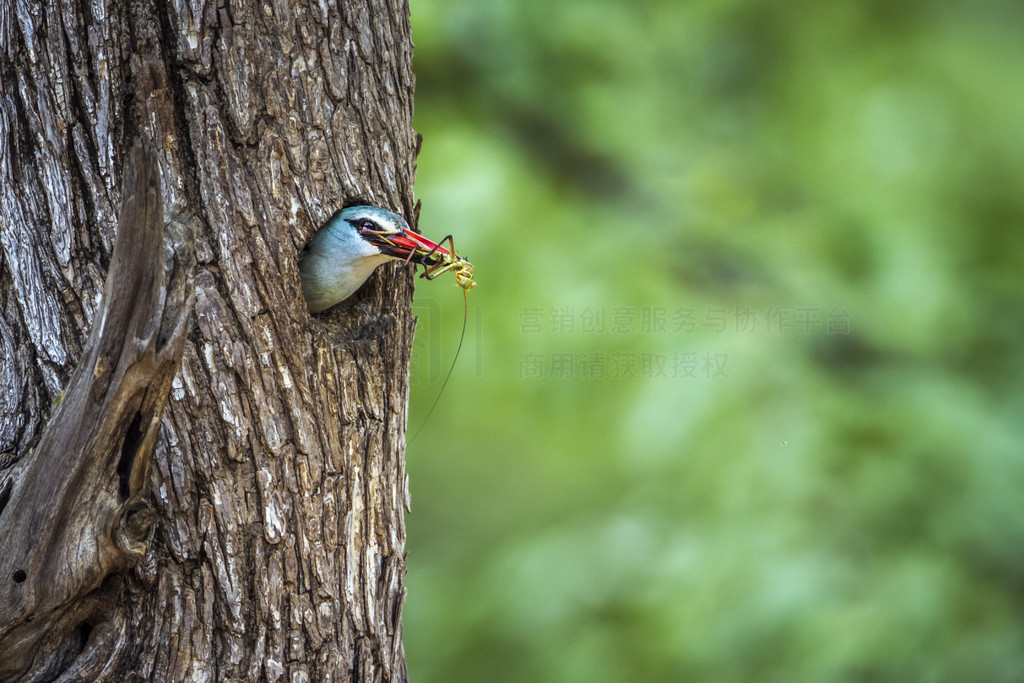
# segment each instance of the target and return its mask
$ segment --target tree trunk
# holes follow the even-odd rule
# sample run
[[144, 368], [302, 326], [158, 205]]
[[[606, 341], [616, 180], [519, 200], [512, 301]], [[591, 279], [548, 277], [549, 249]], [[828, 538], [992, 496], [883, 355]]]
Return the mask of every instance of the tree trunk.
[[398, 0], [298, 4], [241, 0], [227, 5], [126, 0], [51, 3], [11, 0], [0, 7], [0, 534], [0, 680], [407, 680], [401, 638], [407, 486], [403, 452], [412, 332], [412, 272], [403, 266], [383, 266], [354, 297], [318, 317], [309, 316], [301, 293], [297, 255], [319, 225], [345, 203], [369, 202], [417, 219], [412, 193], [417, 141], [412, 128], [413, 84], [408, 6]]

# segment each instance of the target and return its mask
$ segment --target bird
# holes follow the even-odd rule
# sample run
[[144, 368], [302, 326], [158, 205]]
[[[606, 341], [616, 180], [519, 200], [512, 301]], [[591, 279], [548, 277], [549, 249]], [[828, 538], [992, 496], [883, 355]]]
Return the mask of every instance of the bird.
[[410, 261], [430, 266], [436, 263], [441, 252], [446, 251], [412, 231], [404, 218], [394, 212], [374, 206], [362, 205], [340, 209], [317, 231], [300, 255], [299, 266], [303, 293], [311, 313], [319, 313], [346, 299], [354, 293], [377, 267], [392, 260]]

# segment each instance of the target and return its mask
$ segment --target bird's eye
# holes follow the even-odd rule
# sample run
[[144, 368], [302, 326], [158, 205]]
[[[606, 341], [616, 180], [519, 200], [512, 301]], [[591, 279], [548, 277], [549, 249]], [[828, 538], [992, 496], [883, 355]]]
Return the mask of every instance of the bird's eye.
[[378, 231], [376, 224], [371, 220], [367, 219], [363, 219], [360, 223], [360, 228], [363, 229], [373, 231]]

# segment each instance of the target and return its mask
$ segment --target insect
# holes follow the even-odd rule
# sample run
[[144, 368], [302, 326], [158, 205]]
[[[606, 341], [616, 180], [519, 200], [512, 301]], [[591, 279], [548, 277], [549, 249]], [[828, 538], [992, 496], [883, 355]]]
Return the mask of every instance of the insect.
[[[410, 441], [414, 441], [428, 421], [437, 405], [450, 379], [463, 344], [468, 316], [468, 291], [477, 285], [473, 278], [473, 264], [456, 252], [453, 238], [450, 234], [436, 243], [413, 231], [406, 231], [400, 234], [373, 231], [363, 228], [360, 232], [372, 232], [374, 237], [392, 248], [392, 253], [400, 257], [402, 252], [409, 251], [404, 260], [406, 264], [413, 262], [425, 267], [420, 277], [429, 280], [433, 280], [447, 272], [453, 273], [456, 281], [455, 285], [463, 288], [464, 300], [464, 315], [462, 328], [456, 353], [445, 379], [430, 409]], [[443, 246], [447, 242], [447, 248]]]
[[[455, 252], [452, 234], [443, 239], [430, 251], [424, 255], [424, 261], [430, 258], [436, 258], [434, 263], [425, 267], [421, 277], [428, 280], [432, 280], [449, 271], [453, 273], [456, 280], [455, 284], [463, 289], [464, 294], [477, 285], [473, 278], [473, 264]], [[449, 245], [447, 249], [441, 246], [446, 241]]]
[[[424, 270], [419, 277], [432, 280], [447, 272], [452, 272], [456, 280], [456, 284], [466, 292], [476, 286], [473, 276], [473, 264], [456, 252], [453, 238], [450, 234], [436, 243], [416, 233], [409, 231], [401, 235], [374, 232], [378, 239], [389, 244], [395, 249], [409, 250], [404, 263], [414, 261], [424, 266]], [[441, 246], [448, 242], [448, 247]]]

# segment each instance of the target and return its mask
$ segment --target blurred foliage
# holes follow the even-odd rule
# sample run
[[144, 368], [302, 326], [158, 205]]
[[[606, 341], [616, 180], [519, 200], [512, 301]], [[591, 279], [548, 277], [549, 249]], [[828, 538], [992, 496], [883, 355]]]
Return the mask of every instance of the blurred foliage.
[[[407, 454], [413, 498], [405, 637], [410, 672], [417, 681], [1024, 681], [1024, 90], [1016, 86], [1024, 69], [1024, 5], [1015, 1], [789, 1], [411, 0], [418, 80], [416, 126], [425, 137], [417, 181], [422, 231], [437, 239], [450, 232], [477, 268], [465, 343], [447, 391]], [[410, 435], [429, 411], [457, 345], [464, 300], [448, 277], [418, 286]]]

